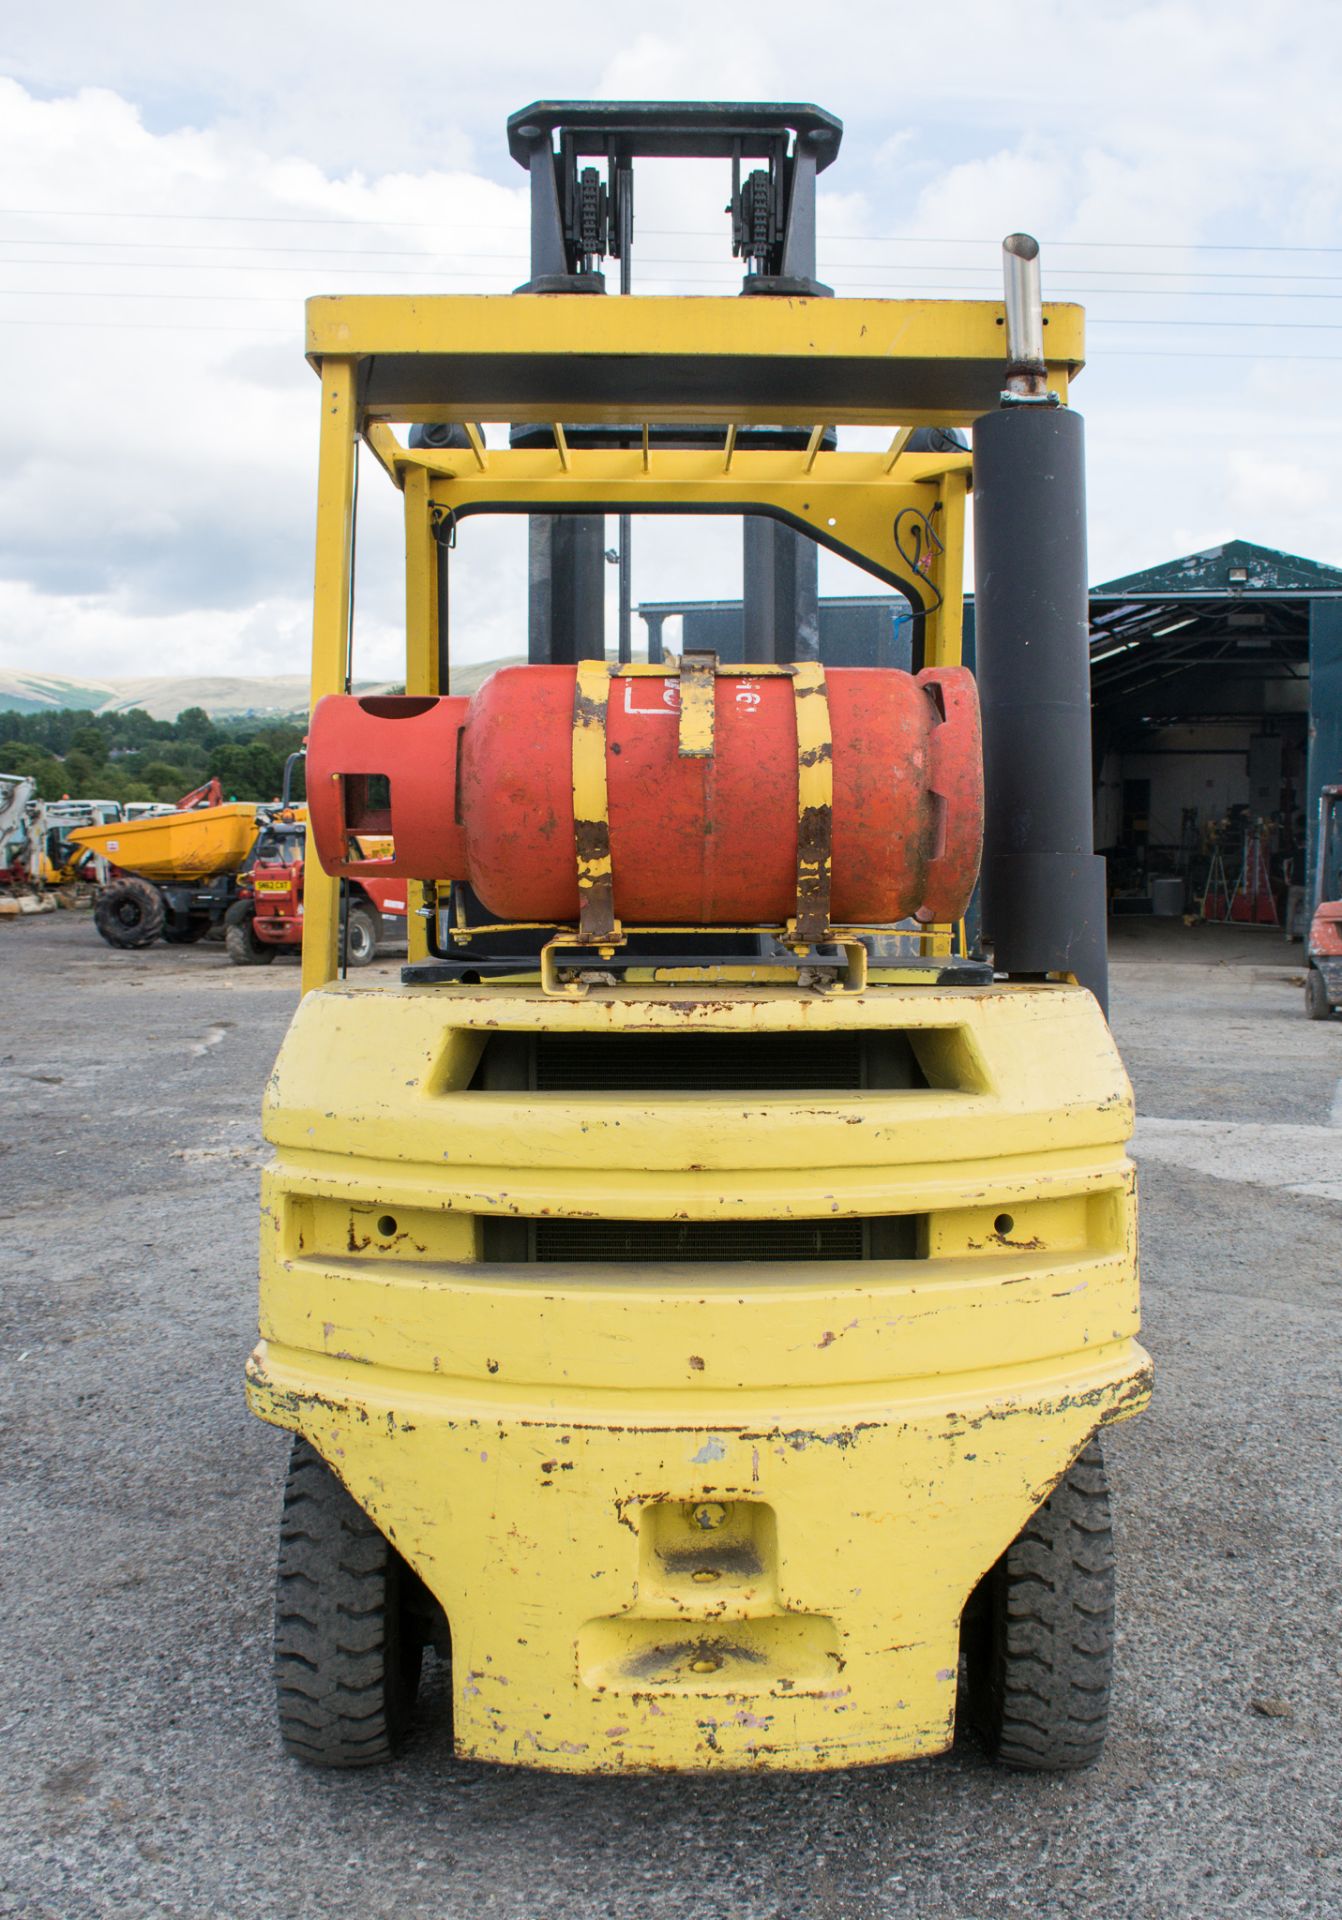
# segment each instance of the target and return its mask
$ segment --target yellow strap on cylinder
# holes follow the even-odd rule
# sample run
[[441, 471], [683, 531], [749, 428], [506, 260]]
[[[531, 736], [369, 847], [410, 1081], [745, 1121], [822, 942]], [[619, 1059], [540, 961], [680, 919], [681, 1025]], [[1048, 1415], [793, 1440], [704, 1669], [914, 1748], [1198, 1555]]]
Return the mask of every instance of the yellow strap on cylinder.
[[572, 783], [579, 911], [579, 932], [583, 940], [597, 946], [619, 938], [614, 909], [606, 757], [606, 725], [610, 680], [609, 667], [601, 661], [582, 661], [577, 664], [573, 710]]
[[833, 779], [831, 723], [824, 669], [819, 661], [798, 662], [792, 672], [798, 751], [797, 916], [790, 931], [797, 945], [815, 945], [824, 940], [830, 929]]
[[711, 759], [714, 753], [715, 687], [718, 664], [716, 653], [709, 651], [682, 653], [679, 669], [679, 698], [678, 753], [680, 757]]

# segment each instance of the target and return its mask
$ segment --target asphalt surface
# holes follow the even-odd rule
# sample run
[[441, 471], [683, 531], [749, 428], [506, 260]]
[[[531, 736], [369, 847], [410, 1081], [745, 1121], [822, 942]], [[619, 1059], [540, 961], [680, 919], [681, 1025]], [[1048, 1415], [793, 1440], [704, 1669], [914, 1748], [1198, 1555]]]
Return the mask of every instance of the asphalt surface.
[[1342, 1170], [1342, 1017], [1324, 1026], [1303, 1019], [1295, 955], [1275, 933], [1119, 928], [1113, 1013], [1141, 1106], [1146, 1336], [1159, 1368], [1152, 1411], [1109, 1436], [1122, 1579], [1116, 1710], [1105, 1760], [1088, 1774], [1048, 1780], [995, 1772], [970, 1744], [937, 1761], [839, 1776], [584, 1781], [496, 1771], [454, 1762], [431, 1682], [418, 1732], [393, 1768], [361, 1775], [315, 1776], [282, 1757], [274, 1727], [268, 1670], [272, 1565], [285, 1440], [246, 1414], [240, 1372], [253, 1337], [259, 1094], [296, 997], [296, 967], [235, 971], [215, 946], [113, 954], [83, 915], [0, 923], [0, 1512], [0, 1914], [36, 1920], [128, 1915], [140, 1920], [570, 1920], [846, 1920], [1325, 1915], [1342, 1913], [1342, 1702], [1339, 1685]]

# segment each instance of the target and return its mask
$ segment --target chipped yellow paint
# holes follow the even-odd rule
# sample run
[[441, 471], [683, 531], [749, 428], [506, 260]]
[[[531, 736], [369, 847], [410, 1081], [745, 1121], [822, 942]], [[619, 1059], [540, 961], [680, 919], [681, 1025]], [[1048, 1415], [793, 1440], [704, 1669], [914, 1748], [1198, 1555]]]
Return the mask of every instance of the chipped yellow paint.
[[833, 776], [833, 744], [824, 668], [817, 660], [797, 663], [793, 683], [798, 756], [797, 885], [796, 917], [788, 933], [803, 947], [825, 939], [830, 930]]
[[[311, 692], [312, 706], [326, 694], [344, 691], [349, 679], [353, 530], [358, 414], [353, 363], [333, 357], [322, 365], [322, 404], [319, 457]], [[309, 828], [305, 850], [302, 985], [305, 994], [334, 977], [338, 968], [340, 883], [322, 869]]]
[[713, 758], [715, 737], [716, 656], [710, 653], [691, 653], [683, 656], [679, 665], [678, 752], [680, 757], [708, 759]]
[[[428, 474], [432, 501], [442, 511], [464, 516], [477, 511], [593, 511], [638, 513], [654, 507], [690, 513], [769, 513], [927, 602], [924, 665], [953, 666], [959, 660], [959, 601], [963, 564], [963, 510], [972, 466], [969, 454], [904, 454], [896, 474], [887, 471], [887, 454], [844, 451], [818, 454], [809, 468], [803, 451], [737, 450], [728, 468], [719, 449], [655, 449], [646, 460], [639, 449], [574, 449], [560, 467], [552, 449], [512, 448], [492, 451], [488, 471], [480, 471], [465, 451], [404, 450], [399, 463], [403, 474], [416, 467]], [[944, 549], [916, 570], [908, 549], [906, 513], [936, 516], [936, 536]], [[945, 620], [941, 613], [948, 595], [952, 603]], [[905, 527], [904, 548], [896, 529]]]
[[610, 680], [609, 670], [604, 662], [582, 661], [577, 664], [574, 698], [572, 754], [572, 791], [581, 937], [588, 942], [610, 941], [617, 933], [614, 911], [606, 758], [607, 750], [606, 722]]
[[[446, 690], [440, 683], [440, 622], [437, 551], [433, 533], [427, 477], [422, 470], [408, 469], [404, 476], [406, 692], [412, 695], [436, 695]], [[429, 957], [428, 928], [424, 910], [433, 907], [433, 884], [407, 880], [407, 958], [416, 963]]]
[[[267, 1094], [261, 1331], [247, 1390], [260, 1416], [306, 1434], [439, 1597], [452, 1627], [457, 1748], [476, 1758], [577, 1771], [659, 1768], [821, 1768], [938, 1752], [953, 1733], [959, 1614], [970, 1591], [1097, 1427], [1144, 1404], [1149, 1366], [1139, 1345], [1130, 1093], [1109, 1032], [1090, 995], [1065, 985], [950, 990], [906, 986], [825, 998], [778, 987], [611, 988], [559, 1002], [525, 986], [381, 991], [347, 984], [304, 999]], [[470, 1086], [483, 1049], [496, 1033], [789, 1035], [855, 1029], [905, 1032], [926, 1086], [833, 1093], [480, 1092]], [[816, 1219], [913, 1215], [917, 1250], [904, 1259], [638, 1266], [500, 1262], [481, 1258], [489, 1218]]]

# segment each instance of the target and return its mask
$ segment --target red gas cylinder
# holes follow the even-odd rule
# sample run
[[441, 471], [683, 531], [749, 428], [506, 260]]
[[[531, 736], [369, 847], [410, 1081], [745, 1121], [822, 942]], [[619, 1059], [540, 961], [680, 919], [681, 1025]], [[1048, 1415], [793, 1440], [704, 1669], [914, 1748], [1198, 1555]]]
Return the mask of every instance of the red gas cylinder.
[[[467, 698], [327, 696], [312, 714], [307, 761], [308, 808], [318, 855], [327, 872], [467, 882], [490, 912], [504, 920], [562, 924], [577, 921], [580, 907], [574, 809], [575, 733], [603, 724], [614, 911], [626, 926], [783, 925], [798, 911], [799, 713], [803, 677], [721, 667], [686, 695], [686, 723], [680, 716], [686, 669], [648, 672], [585, 667], [582, 697], [574, 665], [502, 668]], [[832, 744], [802, 748], [802, 761], [830, 760], [833, 786], [831, 817], [806, 821], [803, 856], [814, 838], [828, 852], [829, 918], [836, 924], [883, 924], [915, 915], [926, 922], [955, 920], [964, 911], [977, 876], [982, 834], [982, 759], [977, 696], [972, 676], [963, 669], [928, 670], [915, 676], [891, 669], [835, 669], [815, 678]], [[359, 833], [391, 833], [395, 855], [384, 861], [362, 860], [350, 840]], [[803, 735], [814, 744], [816, 722], [809, 709]], [[697, 697], [696, 731], [686, 724]]]

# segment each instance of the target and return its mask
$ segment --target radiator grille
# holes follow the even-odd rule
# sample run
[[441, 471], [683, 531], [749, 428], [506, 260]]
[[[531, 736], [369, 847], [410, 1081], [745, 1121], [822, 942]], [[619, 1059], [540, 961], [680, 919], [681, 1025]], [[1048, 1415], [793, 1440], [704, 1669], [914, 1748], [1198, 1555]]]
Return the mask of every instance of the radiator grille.
[[548, 1220], [536, 1224], [536, 1260], [545, 1261], [641, 1262], [860, 1259], [864, 1251], [861, 1220], [805, 1222], [787, 1221], [634, 1222], [571, 1220]]
[[840, 1030], [823, 1033], [743, 1034], [739, 1033], [505, 1034], [490, 1036], [473, 1082], [475, 1088], [561, 1093], [598, 1092], [705, 1092], [852, 1091], [867, 1088], [917, 1088], [929, 1085], [906, 1034], [901, 1032]]
[[486, 1261], [594, 1264], [689, 1263], [887, 1259], [916, 1257], [919, 1243], [918, 1220], [911, 1215], [890, 1218], [798, 1220], [714, 1220], [701, 1222], [560, 1218], [534, 1219], [482, 1217], [481, 1254]]

